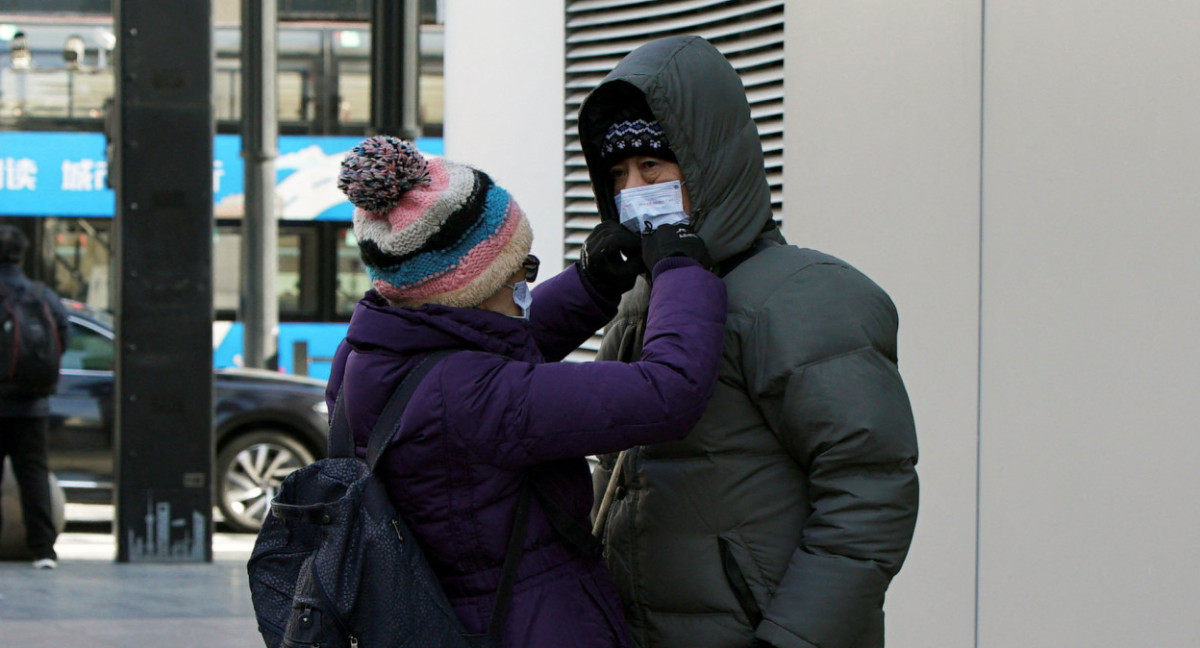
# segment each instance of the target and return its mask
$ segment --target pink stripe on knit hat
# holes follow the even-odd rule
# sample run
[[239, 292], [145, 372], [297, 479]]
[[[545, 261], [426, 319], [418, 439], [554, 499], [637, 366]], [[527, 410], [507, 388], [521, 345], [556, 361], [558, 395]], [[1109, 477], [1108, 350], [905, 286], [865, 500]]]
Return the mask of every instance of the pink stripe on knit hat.
[[[386, 218], [390, 225], [390, 231], [396, 232], [404, 229], [425, 216], [427, 211], [441, 198], [450, 185], [450, 175], [442, 158], [427, 158], [427, 165], [431, 181], [429, 185], [419, 185], [404, 193], [395, 207], [385, 214], [375, 215], [381, 219]], [[469, 193], [471, 184], [464, 188]], [[442, 217], [443, 222], [449, 212]]]

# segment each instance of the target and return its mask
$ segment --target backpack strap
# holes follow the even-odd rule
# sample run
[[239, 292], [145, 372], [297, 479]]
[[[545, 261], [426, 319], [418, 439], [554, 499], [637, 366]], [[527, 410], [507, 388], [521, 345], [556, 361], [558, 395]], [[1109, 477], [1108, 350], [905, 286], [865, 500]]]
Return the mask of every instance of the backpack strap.
[[353, 450], [353, 445], [344, 410], [343, 393], [344, 384], [339, 388], [328, 434], [328, 455], [332, 458], [348, 458], [352, 456]]
[[534, 475], [531, 480], [534, 492], [548, 520], [555, 531], [582, 555], [598, 561], [603, 555], [604, 546], [602, 541], [583, 523], [564, 512], [561, 508], [545, 490]]
[[451, 350], [440, 350], [426, 355], [420, 361], [405, 377], [393, 393], [372, 430], [368, 444], [366, 459], [369, 467], [373, 472], [382, 455], [389, 445], [408, 402], [424, 378], [442, 358], [454, 352]]
[[512, 528], [487, 630], [485, 635], [469, 635], [465, 637], [473, 648], [489, 648], [499, 645], [500, 637], [506, 622], [520, 560], [524, 552], [524, 543], [527, 533], [532, 485], [527, 478], [522, 485]]
[[[380, 458], [389, 445], [403, 412], [416, 389], [422, 380], [442, 358], [452, 353], [452, 350], [442, 350], [426, 354], [405, 377], [393, 392], [372, 429], [368, 444], [366, 461], [373, 472]], [[329, 434], [329, 457], [352, 457], [354, 453], [354, 442], [345, 413], [344, 385], [339, 389]]]

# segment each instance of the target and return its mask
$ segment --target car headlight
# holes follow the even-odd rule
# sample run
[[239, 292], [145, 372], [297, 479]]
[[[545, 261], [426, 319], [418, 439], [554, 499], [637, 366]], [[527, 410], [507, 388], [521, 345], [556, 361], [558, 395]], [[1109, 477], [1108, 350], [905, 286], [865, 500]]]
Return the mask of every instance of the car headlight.
[[328, 416], [329, 410], [326, 402], [323, 400], [313, 404], [311, 410], [317, 413]]

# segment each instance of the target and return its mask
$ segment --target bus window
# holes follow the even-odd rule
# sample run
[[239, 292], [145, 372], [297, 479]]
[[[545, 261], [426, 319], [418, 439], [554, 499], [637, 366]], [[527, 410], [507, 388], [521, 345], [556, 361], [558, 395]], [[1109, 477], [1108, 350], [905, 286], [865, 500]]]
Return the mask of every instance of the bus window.
[[337, 232], [337, 263], [336, 286], [337, 284], [335, 311], [336, 315], [348, 318], [352, 314], [356, 304], [371, 287], [370, 279], [361, 263], [358, 246], [351, 227], [340, 227]]
[[370, 92], [371, 82], [369, 62], [365, 61], [349, 60], [340, 62], [338, 75], [339, 91], [339, 122], [344, 124], [365, 125], [369, 122], [371, 108], [370, 99]]
[[227, 320], [234, 319], [238, 310], [240, 289], [240, 252], [241, 242], [240, 227], [220, 226], [216, 230], [213, 238], [214, 248], [212, 261], [213, 269], [213, 302], [217, 318]]
[[276, 287], [279, 298], [279, 314], [281, 319], [294, 320], [314, 320], [317, 315], [319, 296], [317, 276], [319, 249], [318, 231], [314, 228], [281, 226], [278, 237], [278, 251], [279, 261]]
[[[301, 321], [318, 319], [318, 309], [320, 300], [318, 274], [320, 241], [318, 228], [311, 226], [295, 226], [281, 225], [277, 237], [278, 264], [276, 270], [276, 288], [279, 320]], [[219, 226], [214, 241], [213, 266], [213, 300], [218, 319], [234, 319], [239, 305], [240, 284], [241, 232], [237, 226]]]

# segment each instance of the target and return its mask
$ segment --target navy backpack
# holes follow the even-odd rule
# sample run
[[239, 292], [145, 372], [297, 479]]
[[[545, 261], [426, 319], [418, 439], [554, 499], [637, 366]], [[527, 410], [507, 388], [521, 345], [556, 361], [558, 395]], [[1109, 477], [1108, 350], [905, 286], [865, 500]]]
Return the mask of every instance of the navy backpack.
[[55, 393], [58, 381], [62, 346], [58, 327], [47, 301], [50, 297], [43, 284], [35, 281], [21, 287], [0, 282], [0, 396], [17, 400], [28, 400], [46, 397]]
[[405, 406], [422, 378], [447, 351], [427, 355], [396, 389], [372, 431], [365, 462], [356, 456], [339, 394], [330, 433], [330, 456], [289, 475], [282, 483], [261, 530], [248, 563], [251, 599], [266, 647], [418, 647], [477, 648], [496, 645], [507, 614], [527, 526], [531, 488], [527, 480], [521, 494], [487, 634], [469, 636], [451, 607], [418, 542], [397, 512], [374, 469], [392, 437]]

